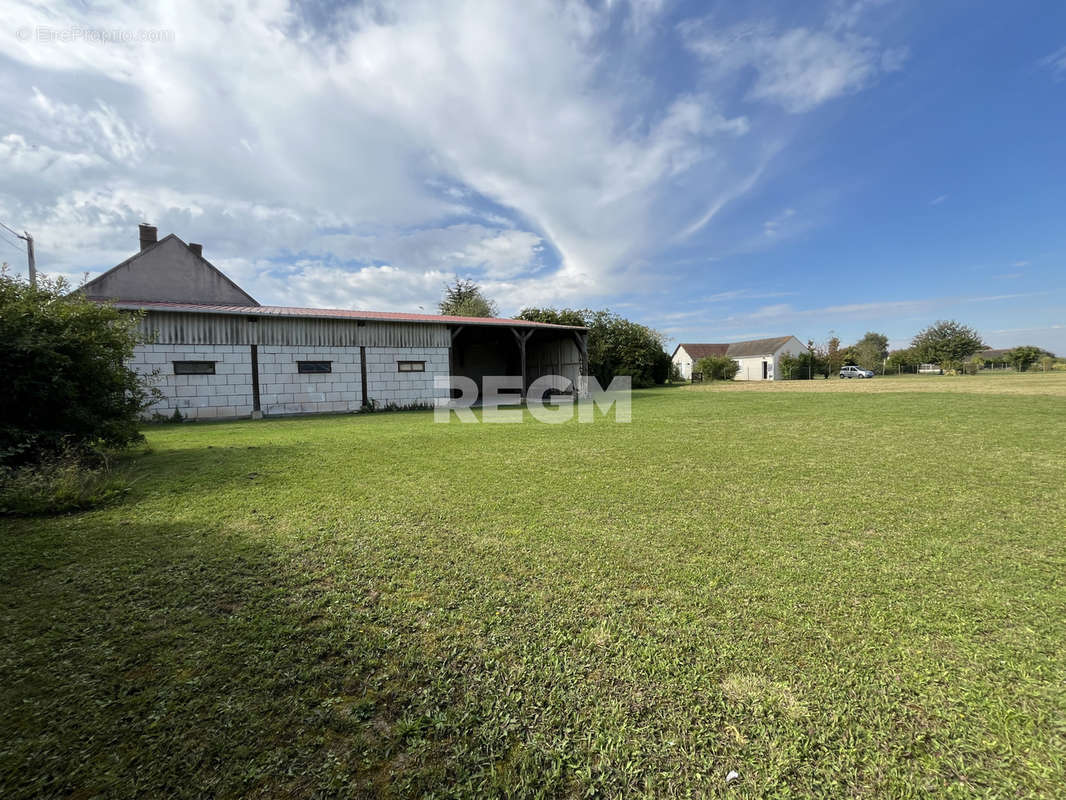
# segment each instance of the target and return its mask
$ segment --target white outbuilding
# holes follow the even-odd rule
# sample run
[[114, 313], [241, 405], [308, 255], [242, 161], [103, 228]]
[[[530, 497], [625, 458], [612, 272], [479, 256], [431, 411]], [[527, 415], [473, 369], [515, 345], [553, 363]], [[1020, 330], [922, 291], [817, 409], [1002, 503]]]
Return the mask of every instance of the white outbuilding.
[[683, 377], [687, 380], [691, 379], [694, 366], [700, 359], [710, 356], [726, 356], [737, 362], [739, 368], [735, 380], [747, 380], [760, 381], [781, 379], [780, 360], [786, 353], [795, 356], [807, 351], [805, 346], [795, 335], [728, 343], [682, 343], [677, 346], [671, 359], [679, 368]]

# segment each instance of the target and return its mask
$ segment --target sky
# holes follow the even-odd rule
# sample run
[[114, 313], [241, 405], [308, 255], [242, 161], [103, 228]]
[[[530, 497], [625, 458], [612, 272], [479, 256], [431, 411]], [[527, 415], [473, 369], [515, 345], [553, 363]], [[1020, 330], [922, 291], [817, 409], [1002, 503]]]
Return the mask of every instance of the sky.
[[[204, 246], [204, 255], [264, 304], [434, 312], [446, 281], [475, 279], [508, 316], [527, 306], [608, 308], [659, 330], [672, 344], [795, 335], [801, 339], [855, 341], [869, 330], [883, 332], [897, 348], [935, 320], [953, 318], [975, 327], [991, 347], [1035, 344], [1066, 356], [1066, 3], [874, 0], [689, 3], [667, 0], [362, 2], [52, 2], [0, 1], [0, 222], [34, 235], [39, 270], [80, 283], [135, 253], [140, 221]], [[0, 259], [25, 274], [21, 242], [0, 231]]]

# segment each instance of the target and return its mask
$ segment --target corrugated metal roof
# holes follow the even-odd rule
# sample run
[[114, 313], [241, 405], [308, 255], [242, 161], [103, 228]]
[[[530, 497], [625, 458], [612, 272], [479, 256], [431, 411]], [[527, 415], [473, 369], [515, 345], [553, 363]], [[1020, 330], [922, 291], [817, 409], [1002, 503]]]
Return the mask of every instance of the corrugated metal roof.
[[117, 301], [113, 303], [116, 308], [134, 310], [153, 310], [192, 313], [223, 314], [249, 316], [341, 319], [450, 325], [479, 325], [554, 329], [559, 330], [587, 330], [583, 327], [559, 325], [516, 319], [451, 316], [394, 312], [363, 311], [342, 309], [320, 309], [296, 307], [264, 306], [247, 306], [175, 303], [156, 301]]
[[695, 360], [710, 356], [723, 355], [733, 358], [739, 358], [773, 354], [794, 336], [785, 336], [764, 339], [727, 343], [683, 343], [678, 345], [678, 349], [683, 347], [688, 354]]

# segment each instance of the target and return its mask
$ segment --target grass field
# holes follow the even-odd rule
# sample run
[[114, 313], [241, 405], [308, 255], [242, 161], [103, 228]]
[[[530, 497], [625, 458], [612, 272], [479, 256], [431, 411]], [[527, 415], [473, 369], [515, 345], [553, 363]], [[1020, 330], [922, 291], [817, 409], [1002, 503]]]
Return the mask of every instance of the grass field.
[[1050, 374], [668, 388], [635, 393], [632, 424], [439, 425], [423, 412], [149, 427], [150, 452], [129, 461], [135, 488], [120, 506], [58, 518], [1, 521], [0, 794], [4, 797], [665, 796], [1062, 797], [1066, 779], [1066, 374]]

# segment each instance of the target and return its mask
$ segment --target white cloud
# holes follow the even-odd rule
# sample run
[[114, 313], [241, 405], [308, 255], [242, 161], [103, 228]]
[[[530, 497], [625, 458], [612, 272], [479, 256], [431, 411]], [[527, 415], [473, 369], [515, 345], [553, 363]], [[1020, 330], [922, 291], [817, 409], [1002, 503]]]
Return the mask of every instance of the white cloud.
[[795, 210], [791, 208], [787, 208], [779, 214], [763, 223], [763, 230], [764, 236], [771, 237], [777, 236], [781, 231], [782, 227], [792, 219], [796, 214]]
[[[313, 24], [287, 0], [237, 0], [223, 8], [207, 0], [150, 4], [114, 2], [103, 11], [74, 0], [50, 4], [10, 0], [3, 36], [9, 68], [0, 99], [0, 217], [34, 230], [42, 269], [72, 274], [108, 268], [133, 252], [140, 220], [204, 245], [209, 259], [251, 270], [246, 277], [263, 301], [409, 305], [438, 294], [442, 275], [471, 274], [496, 289], [501, 303], [566, 302], [634, 291], [662, 279], [645, 268], [658, 247], [702, 230], [724, 206], [752, 191], [779, 148], [774, 133], [728, 105], [730, 94], [696, 74], [664, 95], [631, 66], [625, 47], [640, 49], [665, 18], [663, 0], [632, 0], [595, 6], [571, 0], [487, 4], [470, 0], [413, 0], [398, 4], [371, 2], [329, 11]], [[884, 50], [855, 33], [799, 29], [761, 34], [753, 61], [727, 47], [731, 71], [751, 64], [759, 72], [752, 94], [797, 110], [867, 85], [883, 67]], [[13, 31], [35, 26], [174, 31], [166, 42], [101, 43], [18, 40]], [[621, 36], [633, 37], [617, 54], [605, 42]]]
[[680, 28], [687, 47], [705, 62], [712, 75], [726, 77], [749, 68], [755, 71], [755, 78], [747, 92], [748, 99], [772, 102], [792, 113], [807, 112], [832, 99], [859, 91], [869, 85], [882, 73], [901, 69], [907, 51], [897, 48], [883, 49], [874, 39], [849, 31], [822, 30], [798, 27], [779, 32], [767, 24], [746, 25], [719, 31], [705, 20], [699, 23], [685, 23]]
[[929, 205], [934, 206], [940, 205], [947, 200], [949, 196], [947, 194], [943, 194], [936, 197], [930, 201]]
[[1043, 58], [1040, 63], [1051, 70], [1055, 80], [1062, 80], [1066, 79], [1066, 46], [1063, 46], [1054, 52]]

